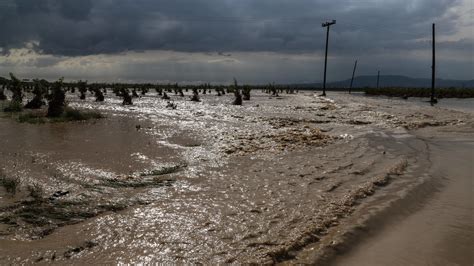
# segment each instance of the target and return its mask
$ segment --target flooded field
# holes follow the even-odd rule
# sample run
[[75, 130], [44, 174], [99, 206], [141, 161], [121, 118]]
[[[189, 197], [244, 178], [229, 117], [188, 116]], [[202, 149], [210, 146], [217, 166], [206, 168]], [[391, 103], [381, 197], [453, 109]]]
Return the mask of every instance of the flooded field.
[[0, 264], [46, 262], [81, 264], [90, 263], [268, 263], [311, 263], [327, 257], [344, 241], [344, 232], [350, 230], [349, 221], [364, 211], [365, 206], [383, 206], [431, 178], [428, 170], [432, 168], [429, 141], [456, 133], [472, 141], [474, 120], [470, 113], [387, 99], [368, 98], [339, 93], [332, 93], [325, 99], [310, 91], [271, 97], [266, 93], [252, 92], [252, 98], [241, 106], [231, 106], [232, 96], [201, 95], [201, 102], [190, 102], [187, 97], [172, 96], [176, 109], [166, 107], [168, 102], [151, 93], [134, 100], [134, 106], [121, 106], [121, 100], [110, 93], [104, 102], [98, 103], [91, 97], [81, 102], [76, 95], [68, 95], [69, 105], [81, 109], [99, 110], [107, 118], [80, 122], [34, 124], [20, 123], [4, 113], [0, 118], [0, 176], [3, 185], [0, 189]]

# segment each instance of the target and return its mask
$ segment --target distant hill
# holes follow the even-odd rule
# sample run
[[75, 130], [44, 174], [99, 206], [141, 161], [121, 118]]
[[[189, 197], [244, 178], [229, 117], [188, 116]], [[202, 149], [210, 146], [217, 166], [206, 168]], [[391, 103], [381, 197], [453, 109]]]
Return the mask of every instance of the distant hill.
[[[422, 87], [431, 87], [431, 79], [421, 78], [413, 78], [405, 76], [395, 75], [381, 75], [379, 85], [381, 87], [408, 87], [415, 88]], [[441, 87], [445, 88], [450, 87], [457, 87], [474, 88], [474, 80], [459, 80], [437, 79], [436, 82], [436, 87]], [[376, 87], [377, 80], [377, 76], [358, 76], [354, 78], [354, 82], [353, 87], [355, 88], [372, 87]], [[327, 88], [349, 88], [351, 79], [344, 80], [335, 82], [331, 82], [327, 84]], [[309, 83], [307, 84], [295, 84], [295, 86], [303, 88], [306, 87], [322, 87], [322, 83]]]

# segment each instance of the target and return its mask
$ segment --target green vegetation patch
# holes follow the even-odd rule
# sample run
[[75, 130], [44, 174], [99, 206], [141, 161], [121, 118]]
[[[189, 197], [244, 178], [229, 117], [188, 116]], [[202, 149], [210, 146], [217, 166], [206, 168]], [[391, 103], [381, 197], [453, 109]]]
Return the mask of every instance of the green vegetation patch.
[[17, 121], [21, 123], [40, 124], [48, 122], [58, 123], [61, 122], [84, 121], [92, 119], [100, 119], [105, 117], [101, 113], [94, 111], [85, 111], [69, 108], [68, 107], [61, 116], [52, 118], [47, 117], [42, 113], [35, 112], [31, 112], [23, 113], [18, 116]]
[[20, 102], [14, 101], [10, 101], [3, 109], [4, 112], [13, 113], [17, 113], [22, 111], [23, 109], [22, 103]]
[[19, 123], [41, 124], [42, 124], [48, 121], [43, 115], [41, 115], [34, 113], [23, 113], [25, 114], [20, 114], [17, 119]]
[[67, 108], [64, 113], [59, 119], [63, 119], [66, 121], [82, 121], [92, 119], [100, 119], [105, 117], [100, 113], [95, 111], [80, 111], [76, 109]]
[[[431, 96], [431, 89], [429, 88], [374, 88], [365, 88], [364, 91], [366, 95], [375, 96], [401, 97], [424, 97], [426, 98]], [[435, 91], [435, 98], [474, 98], [474, 89], [470, 88], [436, 88]]]

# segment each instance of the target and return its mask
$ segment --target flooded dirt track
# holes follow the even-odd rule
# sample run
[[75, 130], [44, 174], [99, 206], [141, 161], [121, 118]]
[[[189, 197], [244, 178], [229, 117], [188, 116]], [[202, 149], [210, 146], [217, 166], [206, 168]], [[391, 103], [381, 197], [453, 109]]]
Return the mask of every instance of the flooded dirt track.
[[317, 255], [307, 248], [325, 242], [374, 196], [405, 191], [399, 184], [410, 185], [420, 182], [423, 178], [413, 174], [429, 163], [425, 157], [428, 147], [410, 133], [412, 129], [461, 127], [472, 124], [472, 116], [464, 113], [416, 106], [396, 106], [389, 102], [338, 94], [326, 99], [310, 93], [287, 95], [278, 98], [255, 92], [251, 101], [244, 102], [244, 106], [230, 106], [231, 96], [202, 95], [200, 103], [194, 103], [173, 95], [177, 109], [166, 109], [166, 102], [151, 93], [134, 101], [135, 105], [125, 107], [114, 97], [106, 98], [106, 102], [80, 101], [69, 94], [70, 105], [79, 108], [101, 110], [108, 118], [91, 122], [32, 125], [19, 123], [9, 118], [0, 118], [0, 151], [3, 180], [15, 180], [17, 185], [14, 193], [5, 186], [0, 188], [0, 264], [14, 263], [55, 262], [71, 264], [160, 262], [177, 263], [296, 263]]

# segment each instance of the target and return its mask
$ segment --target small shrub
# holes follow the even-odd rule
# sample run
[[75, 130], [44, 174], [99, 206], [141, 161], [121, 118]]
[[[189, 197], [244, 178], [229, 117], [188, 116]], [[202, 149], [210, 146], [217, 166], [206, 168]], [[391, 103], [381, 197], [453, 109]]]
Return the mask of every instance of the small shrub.
[[63, 77], [56, 82], [54, 84], [52, 87], [52, 91], [48, 98], [49, 98], [48, 105], [47, 117], [58, 117], [62, 115], [64, 111], [65, 105], [66, 107], [65, 98], [65, 93], [63, 89]]
[[24, 114], [20, 114], [18, 118], [18, 122], [22, 123], [41, 124], [46, 122], [44, 117], [42, 115], [31, 113], [28, 113]]
[[172, 109], [176, 109], [177, 108], [177, 104], [176, 104], [173, 102], [167, 102], [166, 108]]
[[155, 89], [158, 95], [158, 96], [162, 96], [163, 92], [163, 90], [162, 89], [157, 87], [156, 89]]
[[80, 98], [81, 100], [85, 100], [86, 99], [87, 85], [87, 81], [83, 82], [85, 81], [79, 81], [77, 84], [78, 89], [80, 93]]
[[73, 120], [85, 120], [85, 118], [83, 114], [78, 110], [74, 109], [68, 109], [70, 108], [66, 109], [65, 114], [64, 112], [64, 117]]
[[242, 90], [243, 100], [247, 100], [246, 101], [250, 100], [250, 96], [251, 88], [250, 86], [244, 86]]
[[122, 105], [131, 105], [133, 104], [132, 99], [132, 97], [130, 95], [128, 90], [126, 89], [121, 89], [121, 94], [123, 98], [123, 99]]
[[21, 104], [21, 103], [23, 99], [23, 95], [22, 90], [23, 92], [22, 83], [22, 82], [11, 73], [10, 72], [11, 82], [10, 86], [10, 90], [12, 93], [12, 102], [17, 102]]
[[39, 80], [35, 80], [34, 83], [34, 88], [32, 92], [35, 95], [33, 99], [26, 104], [24, 108], [27, 109], [38, 109], [42, 107], [45, 103], [43, 100], [44, 95], [46, 94], [47, 90]]
[[99, 89], [101, 88], [96, 88], [95, 90], [94, 88], [94, 93], [96, 98], [96, 102], [103, 102], [105, 99], [103, 92]]
[[241, 95], [239, 87], [236, 79], [234, 77], [234, 84], [233, 89], [235, 98], [233, 102], [233, 105], [242, 105], [242, 95]]
[[65, 121], [82, 121], [92, 119], [97, 119], [104, 118], [103, 115], [98, 112], [90, 111], [80, 111], [76, 109], [68, 108], [66, 108], [63, 117]]
[[5, 87], [5, 83], [0, 90], [0, 100], [6, 100], [7, 98], [5, 94], [4, 93]]
[[21, 112], [23, 109], [22, 103], [17, 101], [12, 101], [4, 108], [4, 112], [12, 112], [10, 113], [17, 112]]
[[40, 109], [45, 103], [40, 96], [35, 96], [32, 100], [27, 103], [24, 108], [27, 109]]
[[40, 202], [42, 201], [44, 197], [43, 196], [43, 191], [40, 185], [38, 184], [31, 184], [33, 185], [28, 185], [27, 190], [28, 188], [29, 194], [35, 201]]
[[194, 88], [193, 91], [193, 96], [191, 97], [191, 101], [198, 102], [200, 102], [199, 94], [196, 88]]
[[132, 92], [132, 98], [139, 98], [139, 94], [138, 96], [136, 89], [133, 89]]
[[6, 176], [3, 172], [4, 171], [0, 171], [0, 185], [4, 187], [8, 193], [15, 194], [19, 185], [19, 180], [16, 178], [11, 178]]
[[83, 121], [93, 119], [100, 119], [105, 117], [101, 113], [93, 111], [82, 111], [70, 108], [66, 108], [64, 112], [61, 116], [57, 117], [50, 118], [46, 117], [41, 113], [27, 113], [19, 115], [17, 119], [20, 123], [42, 124], [48, 122], [58, 122]]

